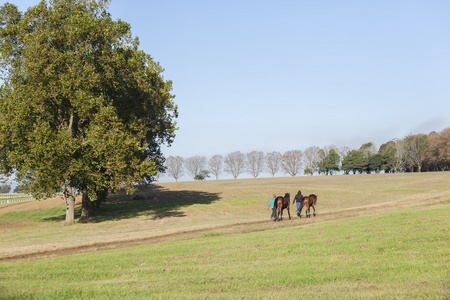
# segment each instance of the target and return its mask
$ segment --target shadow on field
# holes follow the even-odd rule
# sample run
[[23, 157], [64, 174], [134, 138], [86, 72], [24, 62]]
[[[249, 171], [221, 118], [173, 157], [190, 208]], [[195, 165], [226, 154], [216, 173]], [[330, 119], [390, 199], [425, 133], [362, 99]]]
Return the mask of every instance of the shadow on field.
[[99, 208], [93, 212], [88, 222], [93, 223], [132, 218], [140, 216], [146, 216], [152, 220], [162, 219], [168, 217], [184, 217], [185, 215], [181, 208], [196, 204], [209, 204], [220, 199], [218, 193], [210, 193], [199, 191], [171, 191], [163, 188], [157, 185], [149, 185], [149, 186], [139, 190], [132, 195], [110, 195], [105, 202], [101, 204]]

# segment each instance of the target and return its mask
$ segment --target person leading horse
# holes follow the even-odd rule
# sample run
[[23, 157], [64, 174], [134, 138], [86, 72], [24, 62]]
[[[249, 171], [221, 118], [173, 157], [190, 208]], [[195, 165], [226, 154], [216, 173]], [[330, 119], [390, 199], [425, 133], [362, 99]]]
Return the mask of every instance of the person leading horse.
[[303, 206], [304, 197], [303, 196], [300, 190], [299, 190], [297, 194], [295, 196], [293, 201], [293, 205], [295, 202], [297, 205], [297, 216], [300, 217], [301, 217], [301, 215], [300, 213]]

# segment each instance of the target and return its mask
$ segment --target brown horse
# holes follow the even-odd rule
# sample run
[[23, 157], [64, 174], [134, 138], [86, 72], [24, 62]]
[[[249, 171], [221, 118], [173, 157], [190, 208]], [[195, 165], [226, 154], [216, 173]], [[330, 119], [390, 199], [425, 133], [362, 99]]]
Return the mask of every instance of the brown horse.
[[300, 210], [300, 215], [301, 215], [302, 208], [305, 207], [305, 213], [307, 218], [310, 217], [310, 209], [312, 206], [313, 210], [313, 215], [315, 218], [315, 205], [317, 205], [317, 195], [313, 194], [311, 194], [308, 196], [303, 197], [303, 205]]
[[289, 207], [290, 209], [290, 194], [288, 193], [286, 193], [284, 197], [279, 196], [276, 198], [277, 210], [277, 220], [282, 220], [282, 216], [284, 208], [285, 209], [287, 209], [289, 217], [289, 219], [291, 219], [290, 212]]

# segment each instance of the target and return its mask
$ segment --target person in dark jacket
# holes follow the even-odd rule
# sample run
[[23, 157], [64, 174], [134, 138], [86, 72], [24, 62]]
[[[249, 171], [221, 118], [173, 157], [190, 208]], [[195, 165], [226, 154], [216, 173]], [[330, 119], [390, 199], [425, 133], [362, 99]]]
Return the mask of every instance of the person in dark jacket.
[[297, 203], [297, 216], [301, 217], [300, 213], [303, 205], [303, 198], [304, 198], [300, 190], [299, 190], [297, 194], [295, 196], [292, 204]]

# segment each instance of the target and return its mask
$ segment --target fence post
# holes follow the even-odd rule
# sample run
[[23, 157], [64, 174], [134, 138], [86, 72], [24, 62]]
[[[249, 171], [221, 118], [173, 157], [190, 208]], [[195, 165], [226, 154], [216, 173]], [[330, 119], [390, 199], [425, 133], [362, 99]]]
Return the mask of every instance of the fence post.
[[31, 195], [19, 194], [15, 194], [1, 195], [0, 193], [0, 205], [5, 204], [13, 203], [18, 202], [22, 202], [35, 200]]

